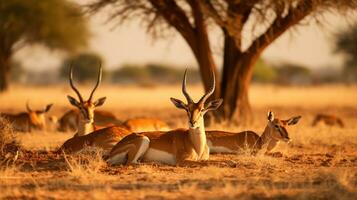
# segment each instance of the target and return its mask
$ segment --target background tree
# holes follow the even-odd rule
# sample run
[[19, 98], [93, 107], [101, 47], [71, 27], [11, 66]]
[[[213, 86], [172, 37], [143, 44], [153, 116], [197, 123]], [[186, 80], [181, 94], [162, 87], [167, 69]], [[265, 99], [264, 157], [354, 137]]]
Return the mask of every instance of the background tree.
[[0, 3], [0, 92], [6, 90], [8, 87], [10, 76], [11, 65], [10, 64], [12, 55], [17, 51], [29, 44], [36, 43], [42, 44], [52, 49], [59, 49], [69, 51], [74, 50], [80, 46], [85, 45], [88, 34], [85, 20], [81, 14], [81, 10], [74, 4], [66, 0], [52, 0], [48, 1], [28, 0], [2, 0]]
[[336, 40], [335, 49], [336, 51], [345, 55], [344, 72], [344, 77], [345, 77], [347, 81], [357, 81], [357, 22], [355, 22], [352, 26], [347, 29], [340, 32], [340, 33], [336, 34]]
[[[72, 63], [74, 68], [73, 72], [73, 76], [80, 82], [84, 82], [92, 80], [97, 80], [98, 73], [98, 69], [100, 64], [103, 65], [103, 60], [101, 56], [95, 53], [81, 53], [77, 55], [75, 55], [64, 60], [60, 68], [60, 76], [64, 78], [67, 82], [68, 81], [69, 67]], [[105, 76], [105, 72], [103, 69], [103, 73]]]
[[[93, 0], [88, 6], [91, 12], [96, 12], [104, 8], [108, 8], [107, 12], [111, 11], [109, 18], [124, 22], [131, 19], [139, 19], [147, 25], [148, 31], [157, 36], [167, 27], [175, 29], [183, 38], [189, 46], [198, 63], [205, 90], [209, 89], [211, 81], [211, 72], [215, 71], [217, 81], [215, 93], [211, 98], [224, 98], [224, 103], [215, 114], [216, 119], [234, 121], [248, 119], [251, 114], [251, 109], [248, 98], [248, 89], [252, 76], [252, 68], [265, 48], [273, 42], [286, 31], [300, 22], [308, 16], [315, 16], [324, 12], [339, 11], [357, 7], [357, 0], [134, 0]], [[221, 78], [217, 72], [217, 66], [213, 58], [208, 28], [209, 25], [214, 25], [221, 30], [223, 37], [222, 45], [223, 61]], [[249, 28], [260, 27], [255, 30], [263, 29], [257, 37], [253, 37], [250, 44], [245, 46], [247, 36], [243, 30], [249, 27], [250, 22], [254, 25]], [[259, 31], [253, 31], [251, 35], [255, 34]]]

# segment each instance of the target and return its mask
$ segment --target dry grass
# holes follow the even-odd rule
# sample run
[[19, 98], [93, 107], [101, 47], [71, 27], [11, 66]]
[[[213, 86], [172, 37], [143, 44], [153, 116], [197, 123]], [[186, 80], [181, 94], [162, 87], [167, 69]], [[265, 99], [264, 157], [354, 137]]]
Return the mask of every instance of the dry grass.
[[[212, 127], [234, 131], [250, 129], [262, 133], [266, 122], [266, 111], [273, 110], [279, 117], [286, 118], [296, 114], [304, 116], [298, 125], [289, 127], [290, 136], [293, 140], [292, 145], [281, 143], [275, 151], [282, 152], [283, 156], [273, 157], [261, 155], [251, 156], [247, 154], [231, 155], [212, 155], [210, 161], [187, 167], [179, 167], [151, 164], [144, 164], [129, 166], [108, 167], [101, 158], [99, 152], [93, 155], [71, 156], [56, 155], [50, 152], [57, 149], [73, 133], [41, 132], [19, 134], [15, 136], [23, 148], [18, 161], [0, 170], [0, 198], [79, 199], [222, 199], [357, 199], [357, 87], [332, 86], [299, 88], [264, 86], [254, 85], [250, 95], [254, 110], [255, 123], [240, 127], [225, 127], [219, 124]], [[98, 91], [97, 97], [107, 96], [108, 100], [103, 108], [114, 112], [121, 119], [138, 116], [148, 116], [157, 117], [167, 121], [175, 127], [185, 126], [185, 114], [172, 106], [168, 100], [171, 96], [181, 98], [180, 86], [146, 89], [132, 87], [126, 88], [110, 86], [103, 86]], [[51, 102], [56, 103], [52, 114], [59, 116], [64, 110], [69, 108], [65, 95], [71, 93], [67, 87], [58, 86], [49, 88], [29, 88], [15, 87], [13, 92], [1, 95], [0, 101], [4, 102], [0, 111], [18, 112], [24, 109], [26, 99], [30, 99], [34, 107], [39, 107]], [[311, 127], [311, 121], [317, 112], [336, 114], [344, 119], [347, 128], [329, 127], [322, 125]], [[201, 91], [200, 87], [194, 86], [188, 89], [197, 100]], [[16, 101], [21, 98], [25, 101]]]

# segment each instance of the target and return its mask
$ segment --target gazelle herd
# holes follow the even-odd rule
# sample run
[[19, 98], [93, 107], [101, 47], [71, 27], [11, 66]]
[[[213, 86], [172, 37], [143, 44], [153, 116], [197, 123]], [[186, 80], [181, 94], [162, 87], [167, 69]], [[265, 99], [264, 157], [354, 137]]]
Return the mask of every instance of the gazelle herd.
[[[102, 66], [98, 67], [98, 74], [96, 83], [87, 100], [85, 100], [75, 85], [73, 79], [73, 65], [71, 65], [69, 75], [70, 88], [76, 93], [77, 99], [69, 95], [67, 97], [70, 104], [75, 107], [67, 112], [56, 121], [54, 117], [52, 122], [57, 124], [56, 130], [75, 132], [56, 152], [61, 153], [79, 153], [89, 148], [100, 149], [108, 163], [112, 165], [121, 164], [129, 164], [141, 162], [154, 162], [175, 165], [195, 161], [208, 160], [210, 153], [234, 153], [246, 150], [254, 154], [260, 151], [271, 152], [280, 141], [290, 142], [287, 126], [296, 125], [302, 116], [297, 116], [284, 120], [274, 117], [274, 112], [268, 112], [266, 127], [261, 135], [252, 131], [232, 132], [217, 130], [205, 131], [204, 116], [207, 112], [217, 109], [223, 103], [222, 99], [209, 100], [215, 89], [215, 77], [212, 73], [212, 88], [196, 102], [191, 98], [186, 88], [187, 69], [184, 74], [182, 84], [182, 92], [186, 99], [187, 103], [175, 98], [169, 99], [177, 108], [185, 111], [187, 115], [188, 128], [171, 130], [167, 124], [159, 119], [141, 118], [129, 119], [123, 122], [117, 119], [111, 112], [98, 110], [96, 108], [102, 106], [106, 100], [105, 96], [94, 101], [94, 95], [101, 82], [102, 72]], [[15, 114], [1, 114], [1, 117], [6, 118], [12, 125], [16, 131], [29, 132], [33, 130], [46, 130], [46, 113], [51, 109], [52, 104], [47, 105], [43, 110], [32, 110], [27, 102], [27, 112]], [[318, 115], [314, 121], [313, 126], [320, 121], [337, 124], [343, 126], [341, 119], [328, 116]]]

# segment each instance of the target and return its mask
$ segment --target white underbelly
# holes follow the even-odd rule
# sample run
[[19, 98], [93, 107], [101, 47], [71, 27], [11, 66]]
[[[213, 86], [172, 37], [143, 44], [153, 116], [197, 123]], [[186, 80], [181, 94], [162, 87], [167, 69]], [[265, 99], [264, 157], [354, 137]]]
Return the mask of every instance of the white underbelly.
[[143, 161], [153, 162], [157, 162], [174, 165], [176, 164], [176, 157], [172, 154], [168, 153], [164, 151], [159, 150], [151, 148], [149, 148], [145, 154], [143, 158]]
[[213, 145], [211, 141], [209, 140], [207, 140], [207, 142], [209, 149], [210, 153], [233, 153], [234, 151], [226, 147], [222, 146], [217, 146]]

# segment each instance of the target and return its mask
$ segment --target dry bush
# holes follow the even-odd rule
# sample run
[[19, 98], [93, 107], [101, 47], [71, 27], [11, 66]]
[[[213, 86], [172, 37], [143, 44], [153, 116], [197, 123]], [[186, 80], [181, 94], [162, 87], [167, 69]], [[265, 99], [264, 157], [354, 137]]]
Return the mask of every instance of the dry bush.
[[3, 118], [0, 117], [0, 155], [3, 155], [7, 145], [12, 143], [15, 142], [15, 137], [11, 126], [7, 120]]
[[103, 152], [98, 149], [93, 150], [95, 151], [83, 151], [79, 153], [72, 155], [68, 155], [64, 154], [64, 156], [66, 163], [68, 167], [68, 175], [83, 183], [87, 183], [104, 178], [105, 176], [101, 171], [106, 165], [106, 164], [102, 157], [102, 153]]

